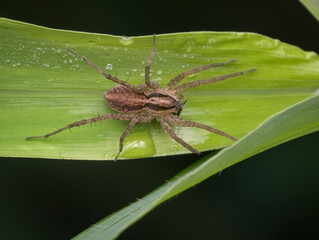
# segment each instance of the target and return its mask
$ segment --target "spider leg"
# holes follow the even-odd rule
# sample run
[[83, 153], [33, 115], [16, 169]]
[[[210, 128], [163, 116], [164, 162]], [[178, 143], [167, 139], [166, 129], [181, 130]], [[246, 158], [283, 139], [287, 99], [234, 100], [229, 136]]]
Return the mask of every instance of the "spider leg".
[[155, 44], [155, 40], [156, 36], [154, 33], [153, 38], [153, 47], [149, 58], [146, 65], [145, 70], [145, 80], [146, 86], [150, 88], [155, 88], [151, 85], [150, 78], [150, 66], [153, 58], [155, 54], [156, 49]]
[[212, 78], [208, 79], [199, 80], [190, 82], [183, 84], [180, 85], [175, 88], [176, 93], [178, 93], [183, 91], [186, 89], [196, 87], [203, 84], [209, 84], [215, 82], [221, 81], [229, 78], [245, 74], [246, 73], [251, 72], [256, 70], [256, 68], [255, 68], [247, 70], [225, 75]]
[[224, 132], [206, 125], [199, 123], [191, 121], [184, 120], [173, 115], [172, 114], [170, 118], [167, 118], [170, 123], [176, 126], [185, 127], [194, 127], [206, 130], [217, 134], [228, 138], [234, 141], [237, 141], [238, 139]]
[[109, 74], [105, 72], [99, 68], [94, 64], [87, 59], [86, 57], [82, 56], [81, 56], [77, 53], [68, 48], [66, 49], [72, 54], [80, 58], [87, 63], [105, 77], [110, 80], [124, 86], [128, 88], [134, 92], [136, 93], [140, 93], [140, 90], [136, 87], [135, 86], [128, 83], [119, 79], [116, 77]]
[[191, 146], [176, 135], [172, 129], [170, 127], [166, 121], [161, 119], [158, 119], [158, 120], [160, 123], [163, 130], [171, 137], [177, 142], [186, 148], [190, 151], [194, 153], [200, 154], [199, 153], [199, 151]]
[[125, 138], [136, 123], [139, 122], [139, 118], [137, 117], [133, 118], [132, 120], [125, 130], [122, 134], [120, 138], [119, 151], [115, 158], [115, 162], [117, 160], [119, 156], [122, 151], [123, 147], [123, 143]]
[[80, 121], [75, 122], [57, 130], [48, 134], [41, 136], [35, 136], [27, 137], [26, 140], [38, 138], [46, 138], [61, 132], [63, 131], [74, 127], [83, 125], [88, 124], [94, 122], [111, 119], [121, 120], [126, 121], [131, 121], [134, 116], [131, 114], [125, 114], [115, 113], [113, 114], [107, 114], [100, 116], [92, 118], [86, 119], [84, 119]]
[[216, 63], [203, 66], [181, 73], [171, 80], [167, 86], [164, 88], [167, 89], [173, 90], [177, 84], [187, 76], [200, 72], [213, 67], [216, 67], [232, 63], [238, 61], [235, 59], [233, 60], [221, 63]]

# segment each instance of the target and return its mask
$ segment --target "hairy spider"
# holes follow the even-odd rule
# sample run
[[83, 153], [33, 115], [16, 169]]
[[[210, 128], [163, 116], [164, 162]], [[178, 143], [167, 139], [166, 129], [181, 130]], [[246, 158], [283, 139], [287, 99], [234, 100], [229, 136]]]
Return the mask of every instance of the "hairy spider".
[[183, 127], [194, 127], [203, 129], [220, 135], [235, 141], [238, 139], [222, 131], [200, 123], [183, 120], [179, 115], [187, 101], [181, 101], [183, 97], [180, 93], [186, 89], [196, 87], [201, 85], [220, 81], [256, 70], [255, 68], [222, 76], [206, 79], [188, 82], [177, 86], [178, 83], [187, 76], [194, 74], [207, 69], [235, 62], [237, 60], [233, 60], [221, 63], [215, 63], [203, 66], [181, 73], [174, 78], [161, 90], [157, 81], [150, 81], [150, 68], [153, 57], [155, 53], [155, 33], [153, 39], [153, 47], [145, 68], [145, 84], [142, 84], [137, 87], [119, 79], [103, 71], [86, 58], [67, 48], [69, 52], [86, 62], [101, 74], [108, 79], [119, 84], [103, 94], [103, 99], [105, 99], [112, 109], [118, 112], [104, 115], [75, 122], [48, 134], [41, 136], [34, 136], [28, 137], [25, 139], [46, 138], [73, 127], [103, 120], [113, 119], [127, 121], [131, 121], [120, 137], [119, 151], [115, 158], [117, 160], [123, 148], [123, 143], [125, 138], [136, 123], [149, 123], [155, 118], [160, 124], [164, 131], [177, 142], [192, 152], [199, 154], [198, 150], [194, 148], [177, 136], [168, 124]]

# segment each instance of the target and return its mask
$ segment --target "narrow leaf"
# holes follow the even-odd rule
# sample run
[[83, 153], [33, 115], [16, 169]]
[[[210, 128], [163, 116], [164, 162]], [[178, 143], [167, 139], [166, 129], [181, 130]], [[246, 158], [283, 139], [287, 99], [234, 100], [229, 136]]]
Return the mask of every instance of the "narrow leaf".
[[317, 0], [300, 0], [301, 3], [307, 8], [309, 12], [311, 12], [314, 17], [319, 21], [319, 1]]
[[73, 239], [79, 240], [86, 239], [114, 239], [123, 231], [158, 205], [163, 202], [200, 182], [214, 174], [234, 164], [260, 152], [284, 142], [301, 136], [319, 130], [319, 97], [318, 95], [299, 103], [271, 117], [235, 144], [222, 150], [216, 155], [212, 154], [193, 164], [178, 174], [156, 190], [141, 199], [121, 210], [111, 215], [77, 236]]

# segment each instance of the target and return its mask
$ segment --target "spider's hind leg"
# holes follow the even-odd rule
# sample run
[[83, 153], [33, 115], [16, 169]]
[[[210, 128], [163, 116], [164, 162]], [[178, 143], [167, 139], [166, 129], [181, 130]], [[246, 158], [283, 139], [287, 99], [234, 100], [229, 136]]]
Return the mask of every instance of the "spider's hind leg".
[[46, 138], [61, 132], [65, 130], [70, 129], [74, 127], [83, 125], [99, 121], [111, 119], [128, 121], [132, 119], [132, 116], [128, 114], [115, 113], [113, 114], [107, 114], [100, 116], [92, 118], [86, 119], [72, 123], [66, 126], [48, 134], [41, 136], [35, 136], [27, 137], [26, 140], [34, 139], [39, 138]]
[[119, 79], [115, 76], [113, 76], [108, 73], [107, 73], [88, 60], [86, 57], [82, 56], [79, 55], [79, 54], [68, 48], [67, 49], [68, 51], [75, 56], [79, 57], [80, 58], [88, 64], [93, 68], [95, 69], [102, 75], [108, 79], [119, 84], [124, 86], [128, 88], [134, 92], [136, 93], [140, 93], [140, 90], [136, 87], [135, 86], [128, 83]]

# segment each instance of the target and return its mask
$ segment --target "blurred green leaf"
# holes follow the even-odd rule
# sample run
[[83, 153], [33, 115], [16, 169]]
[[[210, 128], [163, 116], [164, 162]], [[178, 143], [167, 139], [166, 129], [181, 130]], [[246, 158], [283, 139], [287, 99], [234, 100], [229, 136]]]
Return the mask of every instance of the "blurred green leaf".
[[310, 11], [315, 18], [319, 21], [319, 1], [317, 0], [300, 0], [300, 1], [308, 10], [309, 11]]
[[[136, 85], [143, 83], [144, 68], [152, 47], [152, 36], [126, 38], [116, 36], [50, 29], [2, 18], [0, 24], [0, 156], [11, 157], [30, 157], [97, 160], [113, 159], [118, 151], [119, 139], [128, 123], [113, 120], [73, 129], [71, 134], [67, 131], [46, 139], [39, 139], [32, 141], [25, 141], [25, 137], [46, 134], [73, 122], [99, 114], [104, 114], [114, 112], [102, 99], [102, 93], [110, 89], [115, 84], [106, 79], [84, 62], [67, 53], [66, 47], [70, 47], [105, 70], [107, 64], [112, 64], [112, 69], [107, 71], [121, 79]], [[183, 118], [206, 124], [226, 132], [238, 138], [243, 137], [270, 116], [310, 96], [319, 87], [319, 58], [314, 52], [305, 52], [298, 48], [267, 37], [251, 33], [221, 32], [194, 32], [157, 35], [157, 52], [152, 64], [152, 80], [158, 80], [163, 87], [175, 76], [183, 71], [214, 62], [220, 62], [237, 59], [237, 63], [208, 70], [186, 78], [184, 82], [216, 76], [256, 67], [257, 71], [211, 85], [185, 91], [184, 95], [188, 102], [181, 114]], [[187, 153], [188, 151], [178, 144], [163, 132], [158, 123], [154, 121], [150, 124], [137, 124], [124, 143], [123, 158], [133, 158]], [[222, 148], [233, 143], [231, 140], [199, 129], [175, 127], [175, 133], [200, 151]]]
[[218, 172], [234, 164], [260, 152], [294, 138], [319, 130], [319, 97], [318, 95], [301, 102], [271, 117], [249, 134], [231, 146], [222, 150], [217, 154], [213, 153], [188, 167], [154, 191], [141, 199], [104, 219], [73, 239], [77, 240], [88, 239], [100, 240], [114, 239], [127, 228], [161, 203], [189, 188]]

